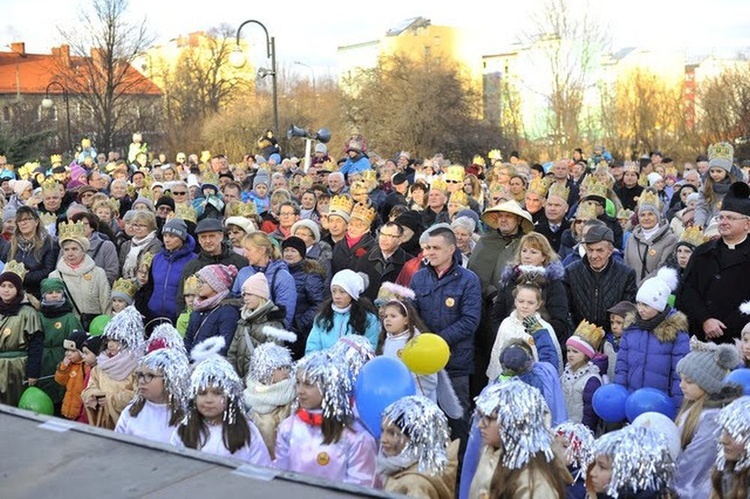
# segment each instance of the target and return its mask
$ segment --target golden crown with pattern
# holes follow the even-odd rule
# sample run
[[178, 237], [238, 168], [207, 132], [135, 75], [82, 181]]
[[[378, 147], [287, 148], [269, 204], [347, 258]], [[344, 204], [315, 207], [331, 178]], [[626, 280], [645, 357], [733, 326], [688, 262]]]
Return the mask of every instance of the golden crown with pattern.
[[115, 280], [112, 286], [112, 293], [118, 292], [122, 293], [132, 298], [133, 298], [137, 290], [137, 286], [135, 282], [130, 279], [120, 278]]
[[196, 275], [191, 275], [185, 279], [183, 289], [183, 295], [197, 295], [199, 291], [200, 287], [200, 281]]
[[354, 206], [354, 202], [349, 196], [343, 195], [335, 195], [331, 200], [329, 204], [329, 212], [336, 212], [350, 214], [352, 211]]
[[22, 167], [18, 168], [18, 172], [19, 176], [23, 179], [28, 179], [32, 176], [34, 171], [39, 167], [39, 162], [26, 162]]
[[443, 177], [444, 181], [454, 181], [463, 182], [465, 177], [465, 168], [460, 165], [451, 165], [446, 168]]
[[542, 177], [538, 177], [531, 180], [527, 192], [531, 192], [537, 194], [541, 198], [546, 198], [548, 190], [549, 182], [548, 180]]
[[50, 161], [52, 166], [58, 166], [62, 164], [62, 156], [59, 154], [54, 154], [50, 156]]
[[629, 209], [623, 208], [618, 211], [616, 215], [616, 219], [621, 220], [630, 220], [634, 214], [634, 211]]
[[212, 184], [218, 186], [219, 180], [219, 178], [218, 174], [217, 174], [212, 171], [207, 171], [201, 174], [201, 179], [202, 183], [207, 183]]
[[708, 241], [708, 239], [700, 228], [696, 226], [691, 226], [684, 230], [682, 234], [679, 239], [679, 243], [686, 243], [696, 247], [701, 245]]
[[661, 206], [661, 202], [657, 194], [653, 190], [649, 189], [644, 189], [638, 198], [637, 203], [639, 209], [644, 206], [652, 206], [656, 208], [656, 210], [660, 210]]
[[175, 206], [175, 217], [183, 220], [187, 222], [188, 221], [195, 223], [197, 222], [197, 213], [196, 209], [191, 206], [187, 204], [181, 203], [177, 203]]
[[581, 220], [596, 219], [597, 217], [596, 207], [589, 203], [580, 203], [576, 212], [575, 219], [583, 219]]
[[708, 149], [708, 153], [709, 161], [716, 159], [724, 159], [733, 162], [734, 158], [734, 150], [733, 146], [729, 143], [725, 142], [721, 142], [710, 145]]
[[46, 227], [57, 222], [57, 215], [47, 212], [40, 212], [39, 215], [42, 225]]
[[62, 241], [68, 239], [86, 238], [85, 225], [82, 220], [77, 222], [64, 222], [59, 225], [59, 239]]
[[640, 172], [640, 168], [638, 164], [638, 163], [631, 161], [625, 161], [623, 167], [623, 172], [633, 172], [637, 174], [641, 173]]
[[56, 181], [51, 176], [42, 182], [41, 187], [43, 193], [61, 193], [61, 184]]
[[352, 183], [350, 187], [350, 192], [352, 196], [365, 195], [369, 194], [368, 184], [364, 181], [360, 180]]
[[580, 337], [596, 350], [597, 350], [605, 334], [603, 328], [589, 322], [584, 319], [578, 326], [575, 331], [574, 335]]
[[547, 197], [549, 198], [553, 196], [557, 196], [567, 202], [569, 196], [570, 190], [566, 185], [561, 185], [555, 182], [549, 187], [548, 195]]
[[312, 187], [313, 183], [314, 183], [312, 178], [308, 176], [303, 176], [299, 181], [299, 186], [301, 189], [308, 190]]
[[374, 169], [369, 169], [367, 170], [362, 171], [361, 176], [362, 174], [362, 180], [366, 182], [377, 182], [377, 173]]
[[649, 184], [648, 179], [646, 174], [641, 173], [638, 180], [638, 185], [642, 187], [647, 187]]
[[436, 190], [441, 191], [445, 193], [447, 192], [447, 184], [444, 178], [438, 177], [434, 178], [433, 178], [430, 184], [430, 190]]
[[586, 187], [586, 196], [595, 196], [606, 199], [607, 197], [607, 186], [597, 180], [592, 176], [586, 176], [592, 178], [588, 183]]
[[449, 200], [449, 204], [456, 204], [462, 206], [468, 207], [469, 203], [468, 196], [463, 190], [459, 190], [454, 192], [450, 194]]
[[487, 166], [485, 160], [482, 156], [478, 154], [473, 157], [472, 162], [473, 165], [478, 165], [483, 167]]
[[17, 275], [21, 278], [21, 281], [23, 281], [27, 272], [24, 264], [20, 262], [14, 260], [10, 260], [5, 266], [2, 272], [5, 273], [9, 272], [13, 273]]
[[371, 207], [363, 203], [358, 202], [354, 206], [351, 212], [351, 218], [356, 218], [365, 222], [368, 226], [372, 224], [376, 216], [376, 211], [374, 207]]
[[139, 264], [139, 268], [146, 267], [146, 268], [150, 268], [152, 263], [155, 256], [155, 254], [151, 252], [144, 252], [140, 258]]
[[338, 170], [338, 164], [332, 160], [330, 159], [322, 163], [319, 168], [320, 171], [331, 172], [339, 171]]

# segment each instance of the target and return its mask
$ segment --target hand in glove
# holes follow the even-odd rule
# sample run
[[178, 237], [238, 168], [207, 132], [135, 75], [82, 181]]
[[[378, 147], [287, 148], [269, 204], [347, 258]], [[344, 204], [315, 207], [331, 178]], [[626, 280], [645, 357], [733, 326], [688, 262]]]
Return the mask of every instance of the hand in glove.
[[525, 317], [522, 321], [522, 324], [525, 330], [528, 334], [533, 336], [538, 330], [544, 329], [542, 325], [536, 317], [535, 315]]

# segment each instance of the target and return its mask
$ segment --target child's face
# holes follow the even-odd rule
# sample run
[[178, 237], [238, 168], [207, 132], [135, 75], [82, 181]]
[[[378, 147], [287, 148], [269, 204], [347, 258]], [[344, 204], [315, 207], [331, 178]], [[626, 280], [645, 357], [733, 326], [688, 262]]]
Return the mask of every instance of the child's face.
[[482, 414], [478, 425], [482, 439], [482, 444], [490, 446], [494, 448], [499, 448], [501, 444], [500, 434], [500, 430], [497, 418], [497, 414], [496, 412], [491, 415], [486, 415]]
[[613, 335], [617, 338], [621, 337], [624, 327], [624, 317], [614, 314], [610, 314], [610, 319], [611, 331]]
[[404, 311], [398, 305], [393, 305], [391, 306], [384, 307], [382, 316], [383, 326], [387, 333], [392, 334], [400, 334], [408, 328], [408, 318], [404, 315]]
[[248, 293], [243, 293], [243, 302], [245, 306], [248, 310], [253, 310], [257, 309], [260, 305], [261, 300], [258, 296]]
[[557, 434], [554, 439], [554, 444], [558, 446], [560, 453], [560, 455], [564, 456], [567, 465], [569, 466], [573, 464], [574, 460], [572, 454], [568, 455], [570, 453], [565, 452], [570, 445], [570, 441], [562, 435]]
[[142, 267], [139, 267], [136, 273], [136, 277], [138, 282], [140, 286], [144, 286], [148, 283], [149, 273], [149, 268], [144, 266], [140, 266]]
[[84, 346], [82, 352], [82, 358], [85, 363], [91, 367], [96, 366], [97, 362], [97, 355], [88, 348], [89, 347]]
[[193, 302], [195, 298], [195, 294], [185, 294], [184, 297], [186, 308], [192, 309], [193, 307]]
[[715, 182], [720, 182], [726, 177], [727, 173], [724, 169], [716, 167], [714, 168], [710, 168], [709, 173], [711, 179]]
[[227, 399], [222, 389], [218, 387], [210, 386], [198, 392], [196, 396], [196, 409], [204, 418], [210, 421], [217, 422], [221, 420], [224, 411], [226, 407]]
[[744, 360], [750, 360], [750, 331], [746, 332], [743, 332], [742, 335], [741, 351]]
[[588, 360], [584, 353], [575, 348], [568, 346], [567, 349], [567, 360], [572, 368], [576, 369], [586, 364], [587, 360]]
[[742, 442], [738, 442], [732, 438], [730, 434], [725, 430], [723, 430], [719, 441], [722, 446], [726, 461], [735, 462], [744, 456], [745, 449]]
[[271, 383], [274, 384], [286, 380], [290, 378], [290, 367], [286, 366], [284, 367], [278, 368], [274, 370], [271, 379]]
[[118, 313], [127, 307], [127, 303], [123, 300], [119, 298], [113, 298], [112, 301], [112, 309], [114, 313]]
[[50, 301], [58, 301], [63, 299], [63, 292], [60, 290], [55, 290], [47, 292], [44, 296], [44, 299]]
[[515, 307], [519, 317], [524, 318], [535, 314], [540, 309], [540, 304], [537, 292], [530, 289], [522, 288], [517, 291], [515, 302]]
[[700, 386], [690, 379], [683, 375], [681, 375], [680, 387], [683, 393], [685, 400], [690, 401], [696, 401], [700, 399], [706, 395], [706, 393]]
[[163, 373], [158, 370], [153, 370], [145, 366], [143, 368], [135, 372], [138, 385], [138, 392], [148, 401], [156, 403], [163, 403], [165, 398]]
[[258, 183], [254, 188], [254, 190], [257, 195], [257, 196], [262, 198], [265, 197], [268, 192], [268, 186], [264, 183]]
[[331, 293], [333, 304], [337, 307], [344, 308], [350, 305], [352, 301], [352, 297], [342, 288], [340, 286], [334, 285], [332, 288], [332, 293]]
[[121, 344], [118, 340], [111, 340], [111, 339], [107, 341], [107, 347], [105, 352], [108, 357], [113, 357], [120, 352]]
[[642, 302], [637, 302], [636, 306], [639, 316], [644, 320], [649, 320], [655, 317], [661, 312], [658, 310]]
[[80, 363], [83, 357], [81, 352], [77, 350], [65, 350], [65, 358], [67, 358], [69, 362], [74, 364], [76, 363]]
[[380, 441], [382, 451], [385, 456], [392, 457], [400, 455], [404, 448], [408, 442], [408, 437], [406, 437], [398, 426], [387, 420], [383, 419], [381, 427], [382, 429]]
[[306, 410], [311, 410], [320, 409], [322, 406], [322, 395], [317, 386], [313, 383], [303, 379], [303, 373], [299, 373], [297, 377], [296, 391], [300, 407]]
[[606, 492], [612, 475], [611, 460], [607, 455], [598, 455], [595, 460], [594, 464], [589, 473], [587, 482], [596, 494], [602, 494]]

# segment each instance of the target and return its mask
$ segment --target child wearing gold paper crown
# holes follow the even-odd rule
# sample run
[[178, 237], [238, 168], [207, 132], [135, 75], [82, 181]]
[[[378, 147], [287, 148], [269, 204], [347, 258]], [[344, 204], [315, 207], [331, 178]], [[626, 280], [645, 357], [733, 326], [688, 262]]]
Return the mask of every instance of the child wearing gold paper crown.
[[133, 300], [136, 290], [136, 285], [131, 279], [119, 278], [113, 284], [111, 296], [111, 310], [110, 315], [114, 316], [116, 315], [127, 307], [133, 304]]
[[[594, 411], [592, 401], [594, 393], [602, 384], [600, 369], [592, 360], [597, 356], [597, 349], [604, 335], [603, 329], [584, 320], [579, 325], [574, 334], [566, 341], [567, 353], [567, 362], [561, 378], [561, 382], [566, 401], [569, 420], [574, 423], [581, 423], [595, 432], [599, 422], [599, 418]], [[606, 356], [601, 356], [604, 360], [606, 363]]]
[[176, 323], [176, 330], [184, 337], [188, 326], [191, 314], [193, 310], [193, 302], [198, 294], [200, 285], [198, 279], [194, 274], [185, 279], [184, 285], [183, 296], [185, 303], [185, 310], [178, 317]]

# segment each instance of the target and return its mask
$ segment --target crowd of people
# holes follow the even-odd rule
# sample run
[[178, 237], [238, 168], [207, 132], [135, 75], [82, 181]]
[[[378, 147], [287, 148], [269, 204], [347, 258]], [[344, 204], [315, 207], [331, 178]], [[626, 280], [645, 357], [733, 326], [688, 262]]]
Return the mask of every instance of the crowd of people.
[[[56, 416], [118, 432], [280, 469], [419, 497], [746, 498], [750, 489], [750, 397], [726, 375], [750, 367], [750, 162], [739, 162], [730, 143], [713, 144], [705, 155], [679, 165], [657, 151], [633, 161], [618, 161], [598, 145], [587, 158], [582, 150], [544, 165], [528, 163], [515, 151], [506, 162], [496, 150], [464, 167], [438, 155], [420, 161], [404, 150], [389, 158], [368, 151], [362, 135], [346, 140], [340, 160], [319, 142], [308, 162], [285, 157], [270, 130], [257, 141], [257, 151], [234, 165], [223, 155], [177, 153], [174, 163], [151, 152], [136, 133], [126, 156], [98, 154], [86, 138], [67, 167], [57, 154], [47, 164], [5, 165], [0, 175], [4, 206], [0, 256], [0, 403], [18, 406], [27, 386], [40, 389], [52, 400]], [[387, 405], [377, 432], [361, 423], [353, 392], [358, 372], [379, 355], [399, 359], [416, 337], [428, 332], [440, 336], [451, 352], [439, 373], [412, 372], [417, 392]], [[630, 393], [657, 389], [668, 402], [667, 416], [612, 420], [596, 397], [615, 384]]]

